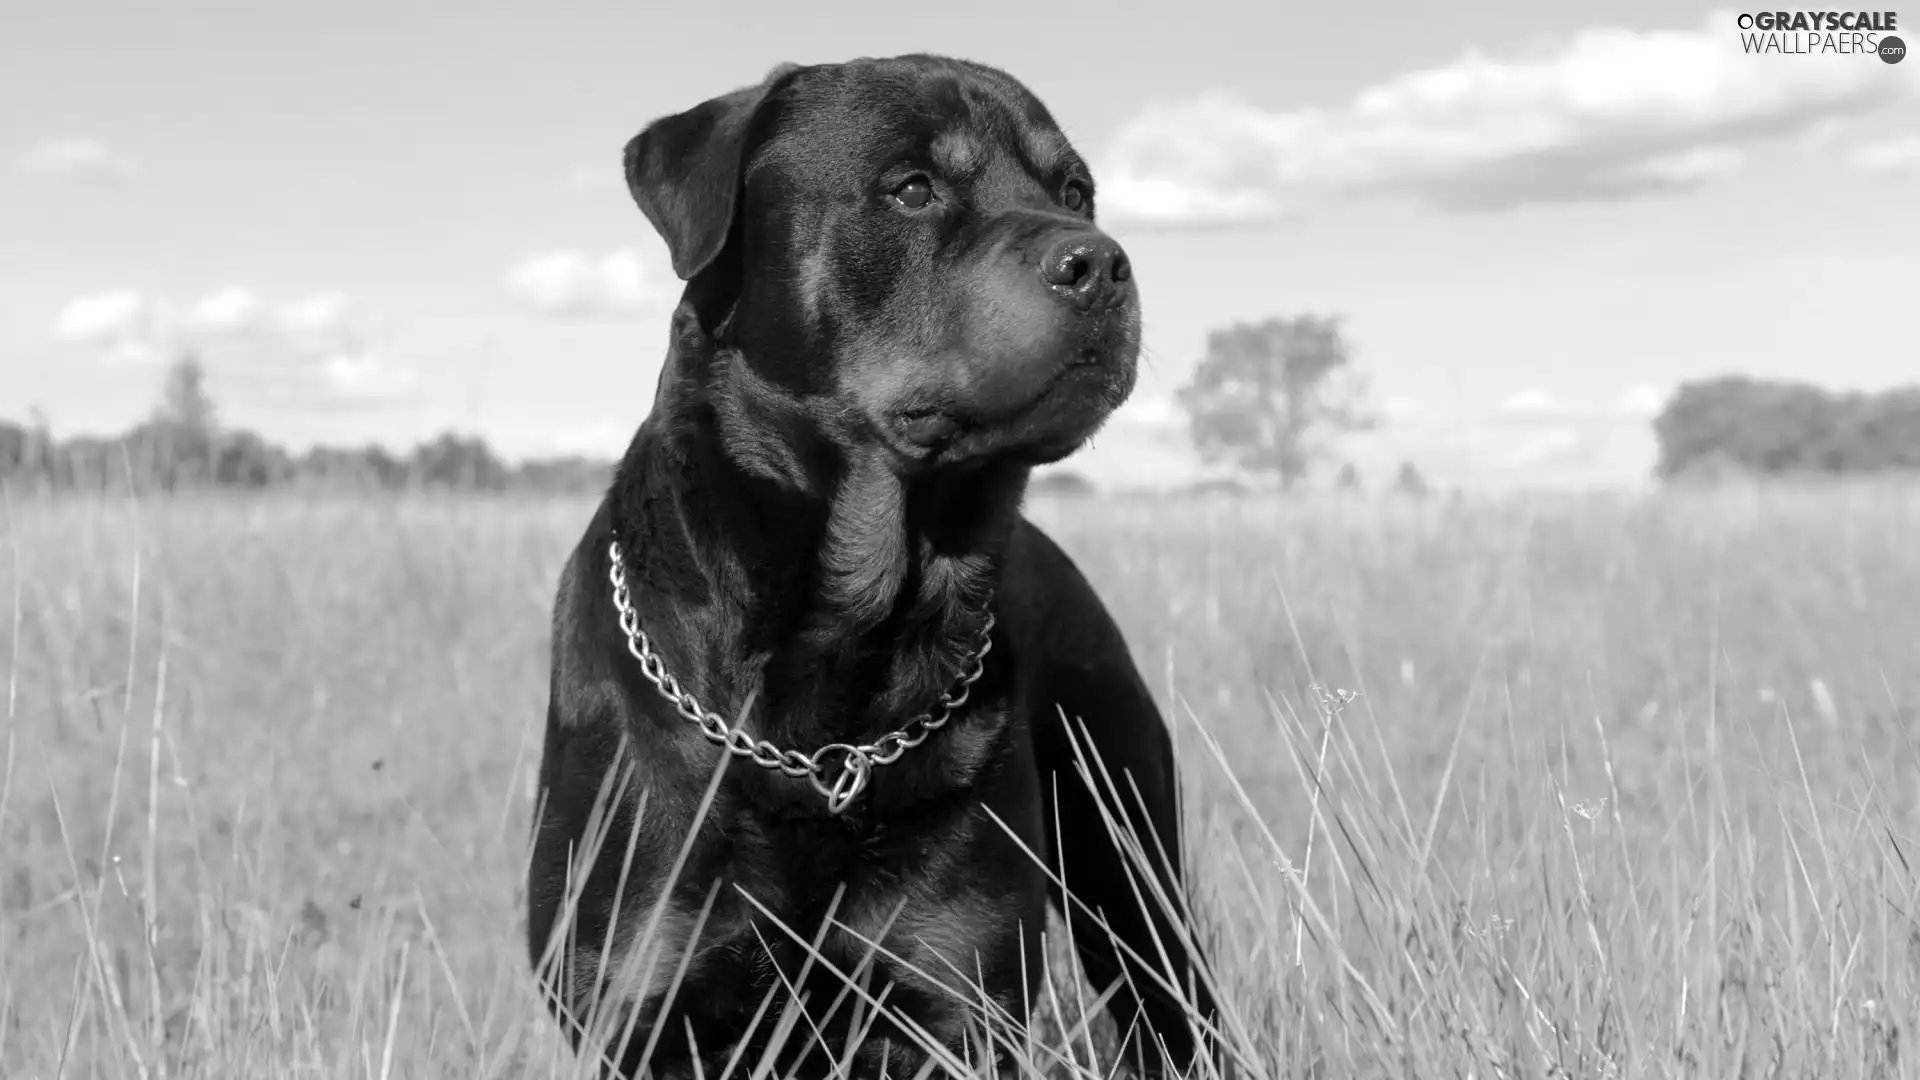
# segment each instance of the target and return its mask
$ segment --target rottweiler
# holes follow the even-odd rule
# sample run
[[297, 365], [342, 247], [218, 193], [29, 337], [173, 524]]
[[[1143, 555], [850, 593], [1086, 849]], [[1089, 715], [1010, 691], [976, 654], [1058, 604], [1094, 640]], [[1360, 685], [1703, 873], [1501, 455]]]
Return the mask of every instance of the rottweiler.
[[1213, 1043], [1214, 1008], [1200, 949], [1162, 901], [1181, 885], [1180, 802], [1171, 737], [1111, 615], [1071, 559], [1020, 512], [1029, 472], [1083, 446], [1134, 388], [1142, 312], [1133, 267], [1120, 244], [1096, 226], [1094, 177], [1040, 100], [1003, 70], [954, 58], [915, 55], [776, 69], [761, 82], [651, 122], [624, 147], [625, 178], [684, 283], [654, 401], [561, 575], [553, 617], [550, 693], [529, 877], [528, 943], [550, 1006], [577, 1048], [624, 1075], [713, 1076], [738, 1054], [772, 1053], [783, 1075], [911, 1074], [929, 1061], [981, 1060], [988, 1016], [1024, 1022], [1040, 998], [1048, 903], [1064, 914], [1079, 960], [1127, 1038], [1128, 1060], [1186, 1068]]

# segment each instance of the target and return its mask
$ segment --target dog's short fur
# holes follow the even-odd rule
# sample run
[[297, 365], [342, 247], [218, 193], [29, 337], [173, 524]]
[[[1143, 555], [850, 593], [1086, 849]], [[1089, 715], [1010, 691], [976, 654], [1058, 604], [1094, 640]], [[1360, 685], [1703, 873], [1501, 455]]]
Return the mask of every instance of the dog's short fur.
[[[751, 1056], [774, 1027], [755, 1008], [798, 989], [831, 1044], [853, 1003], [821, 1021], [845, 983], [816, 963], [800, 983], [808, 942], [842, 972], [880, 945], [871, 992], [957, 1050], [969, 1024], [962, 978], [1023, 1019], [1037, 995], [1048, 901], [1062, 902], [1039, 858], [1112, 925], [1125, 951], [1076, 904], [1067, 911], [1082, 962], [1099, 988], [1127, 975], [1110, 1005], [1123, 1030], [1150, 1031], [1182, 1065], [1197, 1052], [1194, 1030], [1158, 980], [1176, 983], [1205, 1016], [1214, 1008], [1190, 954], [1111, 839], [1061, 713], [1084, 727], [1157, 866], [1180, 867], [1178, 792], [1170, 737], [1110, 615], [1067, 555], [1019, 514], [1029, 470], [1081, 447], [1134, 386], [1140, 312], [1130, 265], [1094, 221], [1093, 179], [1044, 106], [1015, 79], [990, 67], [927, 55], [775, 70], [764, 82], [655, 121], [626, 146], [628, 183], [686, 283], [655, 401], [561, 578], [553, 624], [552, 676], [529, 895], [530, 950], [567, 968], [544, 983], [575, 1043], [635, 1069], [644, 1050], [656, 1075], [716, 1074], [738, 1045]], [[648, 684], [622, 633], [609, 587], [609, 541], [621, 542], [634, 608], [666, 670], [703, 705], [785, 750], [870, 741], [931, 707], [956, 680], [990, 609], [997, 621], [983, 675], [951, 725], [872, 774], [869, 788], [837, 817], [808, 783], [726, 756]], [[855, 1061], [905, 1076], [923, 1059], [888, 1021], [854, 1047]], [[594, 803], [612, 791], [610, 831], [593, 851]], [[631, 1025], [584, 1035], [577, 1024], [594, 1009]], [[827, 1062], [815, 1055], [782, 1062], [818, 1076]]]

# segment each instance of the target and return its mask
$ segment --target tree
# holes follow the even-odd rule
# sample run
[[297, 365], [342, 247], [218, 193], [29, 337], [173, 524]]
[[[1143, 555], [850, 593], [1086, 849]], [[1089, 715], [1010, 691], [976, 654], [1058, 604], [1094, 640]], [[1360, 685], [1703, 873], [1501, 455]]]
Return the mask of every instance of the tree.
[[1428, 493], [1429, 487], [1424, 477], [1411, 461], [1403, 461], [1396, 477], [1393, 488], [1396, 493], [1415, 498], [1422, 498]]
[[128, 434], [129, 449], [135, 451], [152, 480], [169, 489], [180, 483], [212, 479], [216, 470], [216, 408], [205, 386], [205, 369], [196, 356], [189, 351], [168, 367], [161, 390], [161, 399], [148, 423]]
[[55, 465], [59, 450], [51, 431], [50, 419], [42, 408], [36, 405], [29, 408], [28, 437], [28, 453], [23, 465], [30, 474], [40, 476], [51, 486], [56, 486]]
[[25, 475], [30, 457], [31, 437], [25, 428], [0, 419], [0, 478]]
[[413, 459], [413, 474], [424, 486], [471, 490], [498, 490], [506, 486], [507, 468], [493, 453], [482, 438], [462, 436], [450, 431], [416, 448]]
[[1336, 488], [1341, 491], [1356, 492], [1361, 488], [1358, 471], [1353, 463], [1349, 461], [1342, 464], [1335, 481]]
[[1209, 464], [1227, 460], [1248, 473], [1275, 475], [1283, 489], [1292, 487], [1327, 450], [1313, 437], [1325, 430], [1342, 433], [1368, 429], [1374, 422], [1357, 408], [1364, 386], [1352, 372], [1349, 347], [1342, 334], [1338, 318], [1308, 315], [1232, 325], [1209, 333], [1206, 353], [1189, 384], [1178, 392], [1178, 402], [1186, 410], [1195, 447]]
[[162, 399], [154, 418], [187, 430], [203, 433], [210, 438], [217, 430], [217, 409], [206, 389], [206, 375], [204, 367], [195, 354], [188, 352], [168, 368], [162, 390]]
[[1097, 494], [1098, 490], [1093, 482], [1079, 472], [1063, 469], [1053, 469], [1035, 476], [1029, 481], [1028, 490], [1030, 495], [1068, 497], [1085, 497]]
[[264, 488], [284, 482], [294, 471], [284, 451], [250, 431], [238, 431], [220, 439], [215, 456], [214, 481], [222, 486]]
[[1920, 469], [1920, 386], [1896, 387], [1876, 393], [1832, 392], [1812, 384], [1734, 375], [1688, 382], [1680, 386], [1652, 422], [1660, 453], [1654, 472], [1659, 479], [1693, 481], [1730, 472], [1765, 475], [1866, 473]]

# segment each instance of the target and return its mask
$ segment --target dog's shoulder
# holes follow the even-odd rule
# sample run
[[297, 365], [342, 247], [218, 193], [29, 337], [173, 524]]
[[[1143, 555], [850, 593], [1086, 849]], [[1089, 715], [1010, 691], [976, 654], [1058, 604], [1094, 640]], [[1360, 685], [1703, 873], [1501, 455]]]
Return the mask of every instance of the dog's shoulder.
[[1008, 544], [1003, 573], [1004, 588], [1016, 594], [1058, 603], [1077, 605], [1088, 603], [1099, 604], [1098, 596], [1077, 564], [1058, 542], [1022, 513], [1017, 518]]
[[611, 672], [608, 656], [614, 651], [618, 625], [609, 590], [608, 571], [611, 559], [605, 549], [609, 538], [609, 510], [605, 499], [563, 563], [555, 587], [552, 609], [550, 649], [552, 700], [560, 718], [574, 724], [586, 718], [583, 714], [605, 711], [594, 707], [595, 688], [607, 686]]
[[655, 515], [644, 510], [623, 519], [617, 494], [610, 492], [601, 502], [560, 569], [552, 610], [552, 665], [556, 691], [569, 688], [571, 701], [583, 705], [597, 690], [610, 692], [617, 687], [632, 687], [634, 680], [619, 668], [630, 662], [624, 629], [614, 598], [612, 543], [621, 543], [634, 604], [676, 560], [661, 557], [662, 549], [678, 554], [666, 545], [654, 542], [659, 535], [678, 532], [659, 527]]
[[606, 582], [611, 559], [606, 549], [611, 535], [610, 499], [603, 497], [594, 514], [562, 564], [555, 587], [552, 610], [553, 643], [557, 654], [564, 644], [577, 644], [581, 634], [591, 632], [595, 598], [593, 587]]
[[1001, 615], [1022, 647], [1076, 665], [1126, 646], [1102, 598], [1070, 555], [1046, 532], [1022, 515], [1016, 525], [1008, 547], [999, 595]]

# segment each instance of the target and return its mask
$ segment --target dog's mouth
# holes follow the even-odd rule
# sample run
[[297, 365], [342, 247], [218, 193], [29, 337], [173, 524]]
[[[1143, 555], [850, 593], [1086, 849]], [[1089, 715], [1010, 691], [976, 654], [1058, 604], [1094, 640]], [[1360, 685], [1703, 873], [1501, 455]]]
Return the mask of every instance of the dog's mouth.
[[901, 435], [910, 443], [922, 449], [934, 449], [948, 442], [965, 429], [960, 418], [937, 406], [921, 406], [904, 410], [896, 414], [896, 426]]
[[[1110, 391], [1117, 375], [1107, 357], [1097, 349], [1083, 349], [1056, 370], [1014, 409], [984, 412], [969, 406], [964, 399], [917, 403], [893, 412], [894, 429], [909, 445], [923, 452], [937, 453], [966, 438], [1000, 430], [1012, 430], [1030, 424], [1043, 410], [1100, 413], [1110, 411]], [[1082, 400], [1087, 408], [1075, 408], [1063, 400], [1069, 395]]]

